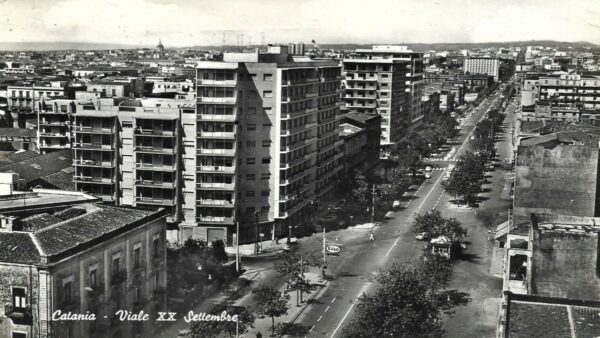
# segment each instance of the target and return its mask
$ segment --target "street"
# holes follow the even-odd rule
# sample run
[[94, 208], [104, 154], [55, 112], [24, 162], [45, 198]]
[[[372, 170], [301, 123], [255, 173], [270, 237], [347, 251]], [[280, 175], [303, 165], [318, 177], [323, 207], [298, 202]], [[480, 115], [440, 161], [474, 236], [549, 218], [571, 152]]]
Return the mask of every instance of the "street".
[[[474, 216], [474, 210], [452, 206], [440, 185], [446, 168], [469, 149], [469, 138], [476, 124], [497, 99], [500, 93], [493, 95], [483, 101], [479, 107], [473, 110], [473, 115], [464, 122], [460, 135], [452, 142], [457, 151], [446, 161], [425, 162], [432, 167], [432, 176], [411, 192], [413, 196], [404, 209], [394, 213], [394, 217], [374, 229], [375, 241], [369, 241], [367, 231], [347, 229], [327, 233], [328, 238], [336, 238], [341, 245], [342, 251], [339, 257], [330, 257], [328, 263], [328, 273], [334, 277], [321, 293], [316, 302], [312, 303], [295, 322], [309, 328], [308, 337], [326, 336], [339, 337], [345, 323], [352, 320], [352, 313], [357, 299], [361, 294], [370, 292], [372, 285], [372, 281], [380, 269], [388, 267], [395, 263], [402, 263], [417, 259], [426, 243], [415, 240], [410, 228], [415, 213], [422, 213], [437, 207], [445, 217], [456, 217], [466, 213]], [[320, 234], [302, 242], [302, 250], [319, 252], [322, 238]], [[458, 262], [453, 284], [461, 285], [463, 279], [472, 279], [476, 277], [487, 279], [487, 273], [480, 276], [464, 276], [462, 262]], [[488, 246], [474, 244], [467, 250], [471, 255], [485, 257]], [[496, 297], [500, 296], [499, 284], [489, 283], [490, 292]], [[469, 231], [471, 242], [480, 241], [479, 235], [476, 240], [471, 231], [475, 224], [462, 223]], [[447, 327], [449, 336], [465, 336], [463, 331], [461, 335], [451, 330], [453, 325]], [[473, 306], [482, 306], [482, 304], [472, 302]], [[464, 322], [459, 324], [464, 328]]]

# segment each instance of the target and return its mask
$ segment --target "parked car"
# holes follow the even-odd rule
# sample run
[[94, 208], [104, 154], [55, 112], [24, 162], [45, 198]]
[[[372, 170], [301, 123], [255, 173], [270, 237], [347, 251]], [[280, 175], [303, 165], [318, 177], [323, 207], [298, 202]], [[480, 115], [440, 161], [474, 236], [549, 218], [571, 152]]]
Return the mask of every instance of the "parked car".
[[431, 177], [431, 173], [430, 172], [426, 172], [425, 174], [425, 178], [428, 179], [432, 178]]
[[415, 239], [420, 240], [428, 240], [430, 237], [429, 233], [425, 232], [420, 232], [422, 233], [418, 233], [415, 237]]
[[391, 206], [395, 209], [399, 208], [401, 205], [399, 200], [395, 200], [394, 202], [393, 200], [393, 205]]
[[426, 166], [425, 170], [426, 172], [430, 172], [432, 170], [431, 166]]

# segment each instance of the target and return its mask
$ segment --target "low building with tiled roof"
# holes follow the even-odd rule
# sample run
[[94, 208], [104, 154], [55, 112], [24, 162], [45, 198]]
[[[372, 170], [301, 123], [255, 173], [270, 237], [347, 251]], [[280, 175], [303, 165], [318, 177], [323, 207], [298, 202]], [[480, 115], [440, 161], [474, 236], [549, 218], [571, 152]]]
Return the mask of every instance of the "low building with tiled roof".
[[[162, 210], [116, 206], [98, 203], [98, 199], [82, 193], [63, 191], [37, 190], [27, 193], [16, 193], [0, 196], [0, 297], [0, 311], [5, 318], [0, 324], [0, 337], [10, 337], [15, 332], [27, 333], [27, 337], [67, 336], [71, 337], [112, 336], [119, 334], [126, 337], [141, 336], [150, 336], [157, 330], [155, 319], [137, 325], [126, 321], [117, 321], [115, 312], [120, 309], [138, 312], [154, 313], [165, 311], [166, 265], [166, 212]], [[68, 312], [76, 314], [94, 313], [96, 321], [56, 321], [58, 314]], [[14, 210], [18, 203], [22, 209]]]

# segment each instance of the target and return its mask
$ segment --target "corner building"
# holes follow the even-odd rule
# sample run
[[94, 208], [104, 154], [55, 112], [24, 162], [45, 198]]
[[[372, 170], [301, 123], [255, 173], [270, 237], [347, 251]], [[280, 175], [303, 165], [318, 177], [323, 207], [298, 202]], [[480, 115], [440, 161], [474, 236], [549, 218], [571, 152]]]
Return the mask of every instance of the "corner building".
[[[192, 237], [210, 240], [221, 238], [231, 239], [236, 227], [236, 222], [240, 223], [240, 242], [252, 242], [259, 233], [266, 239], [287, 235], [291, 226], [295, 231], [309, 224], [317, 203], [331, 197], [335, 192], [343, 166], [342, 142], [338, 134], [341, 100], [341, 66], [335, 61], [314, 61], [307, 58], [295, 58], [288, 54], [287, 46], [269, 46], [266, 53], [225, 53], [222, 62], [202, 61], [197, 64], [197, 133], [195, 162], [197, 188], [194, 193], [185, 194], [184, 220], [180, 225], [182, 238]], [[184, 162], [192, 160], [184, 157]]]

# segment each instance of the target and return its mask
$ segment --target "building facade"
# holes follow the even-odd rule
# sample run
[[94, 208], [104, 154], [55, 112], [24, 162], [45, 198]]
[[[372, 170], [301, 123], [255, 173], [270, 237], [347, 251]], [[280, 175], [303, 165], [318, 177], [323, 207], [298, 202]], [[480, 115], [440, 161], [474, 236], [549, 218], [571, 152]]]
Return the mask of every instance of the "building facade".
[[496, 58], [474, 57], [464, 59], [463, 72], [466, 74], [483, 74], [493, 76], [495, 82], [498, 82], [499, 78], [500, 61]]

